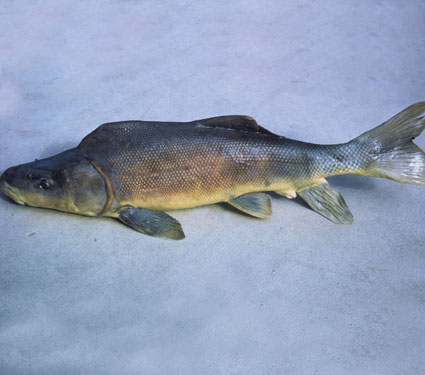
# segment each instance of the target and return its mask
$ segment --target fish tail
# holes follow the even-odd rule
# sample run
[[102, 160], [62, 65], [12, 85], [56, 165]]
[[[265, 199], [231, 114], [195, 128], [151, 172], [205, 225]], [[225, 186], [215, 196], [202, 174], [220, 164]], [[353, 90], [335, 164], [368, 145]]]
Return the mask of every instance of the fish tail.
[[425, 185], [425, 154], [423, 150], [411, 141], [422, 133], [425, 127], [425, 102], [419, 102], [408, 107], [390, 119], [379, 126], [362, 134], [350, 142], [352, 144], [370, 145], [367, 148], [367, 160], [364, 165], [363, 175], [387, 178], [398, 182], [421, 185]]

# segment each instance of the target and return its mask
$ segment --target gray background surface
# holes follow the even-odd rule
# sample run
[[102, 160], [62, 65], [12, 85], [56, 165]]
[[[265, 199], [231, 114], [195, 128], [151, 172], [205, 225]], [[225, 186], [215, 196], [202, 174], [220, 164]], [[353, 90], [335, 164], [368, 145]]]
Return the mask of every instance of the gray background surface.
[[[96, 219], [46, 210], [19, 206], [0, 196], [0, 374], [425, 374], [425, 258], [424, 233], [425, 188], [378, 179], [344, 176], [330, 179], [331, 185], [343, 194], [355, 217], [353, 226], [335, 226], [300, 203], [274, 196], [274, 217], [265, 222], [217, 205], [175, 212], [188, 237], [179, 243], [146, 237], [111, 219]], [[296, 139], [318, 143], [343, 143], [385, 120], [412, 103], [425, 99], [425, 3], [421, 1], [101, 1], [3, 1], [0, 7], [0, 170], [73, 147], [88, 133], [103, 122], [132, 119], [184, 121], [224, 114], [250, 114], [271, 131]], [[425, 147], [425, 136], [416, 141]]]

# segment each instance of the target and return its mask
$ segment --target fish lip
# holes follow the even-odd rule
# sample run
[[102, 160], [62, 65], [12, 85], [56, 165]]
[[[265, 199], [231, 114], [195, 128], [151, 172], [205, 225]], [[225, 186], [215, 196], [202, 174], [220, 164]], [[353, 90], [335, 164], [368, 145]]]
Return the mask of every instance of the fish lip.
[[1, 185], [0, 187], [3, 193], [17, 203], [21, 205], [25, 205], [25, 202], [20, 198], [16, 192], [16, 188], [15, 188], [9, 184], [5, 181], [2, 181]]

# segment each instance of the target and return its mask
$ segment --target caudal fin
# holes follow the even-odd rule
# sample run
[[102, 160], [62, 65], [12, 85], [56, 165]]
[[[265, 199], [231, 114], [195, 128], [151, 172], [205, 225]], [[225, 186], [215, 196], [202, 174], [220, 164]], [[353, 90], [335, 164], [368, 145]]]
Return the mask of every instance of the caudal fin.
[[387, 178], [399, 182], [412, 184], [425, 185], [425, 152], [411, 141], [416, 137], [425, 129], [425, 102], [419, 102], [408, 107], [381, 125], [361, 135], [353, 140], [353, 142], [366, 142], [371, 144], [370, 162], [367, 168], [367, 175]]

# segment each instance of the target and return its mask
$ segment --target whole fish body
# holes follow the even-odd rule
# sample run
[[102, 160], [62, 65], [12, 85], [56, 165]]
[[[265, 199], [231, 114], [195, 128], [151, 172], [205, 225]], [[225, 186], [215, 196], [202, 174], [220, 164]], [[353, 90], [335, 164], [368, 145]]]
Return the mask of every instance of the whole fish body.
[[10, 168], [1, 175], [0, 187], [4, 193], [19, 203], [93, 216], [109, 216], [118, 218], [138, 231], [153, 236], [180, 239], [185, 236], [178, 221], [162, 211], [188, 208], [225, 201], [243, 212], [264, 219], [271, 215], [271, 198], [263, 192], [272, 191], [289, 198], [299, 195], [316, 211], [333, 222], [345, 224], [352, 222], [352, 216], [342, 196], [330, 188], [325, 177], [347, 173], [389, 178], [399, 182], [425, 185], [425, 153], [411, 141], [425, 128], [425, 102], [414, 104], [381, 125], [344, 144], [320, 145], [293, 140], [277, 135], [258, 125], [253, 118], [246, 116], [224, 116], [190, 122], [162, 122], [130, 121], [104, 124], [84, 138], [78, 147], [49, 158]]

